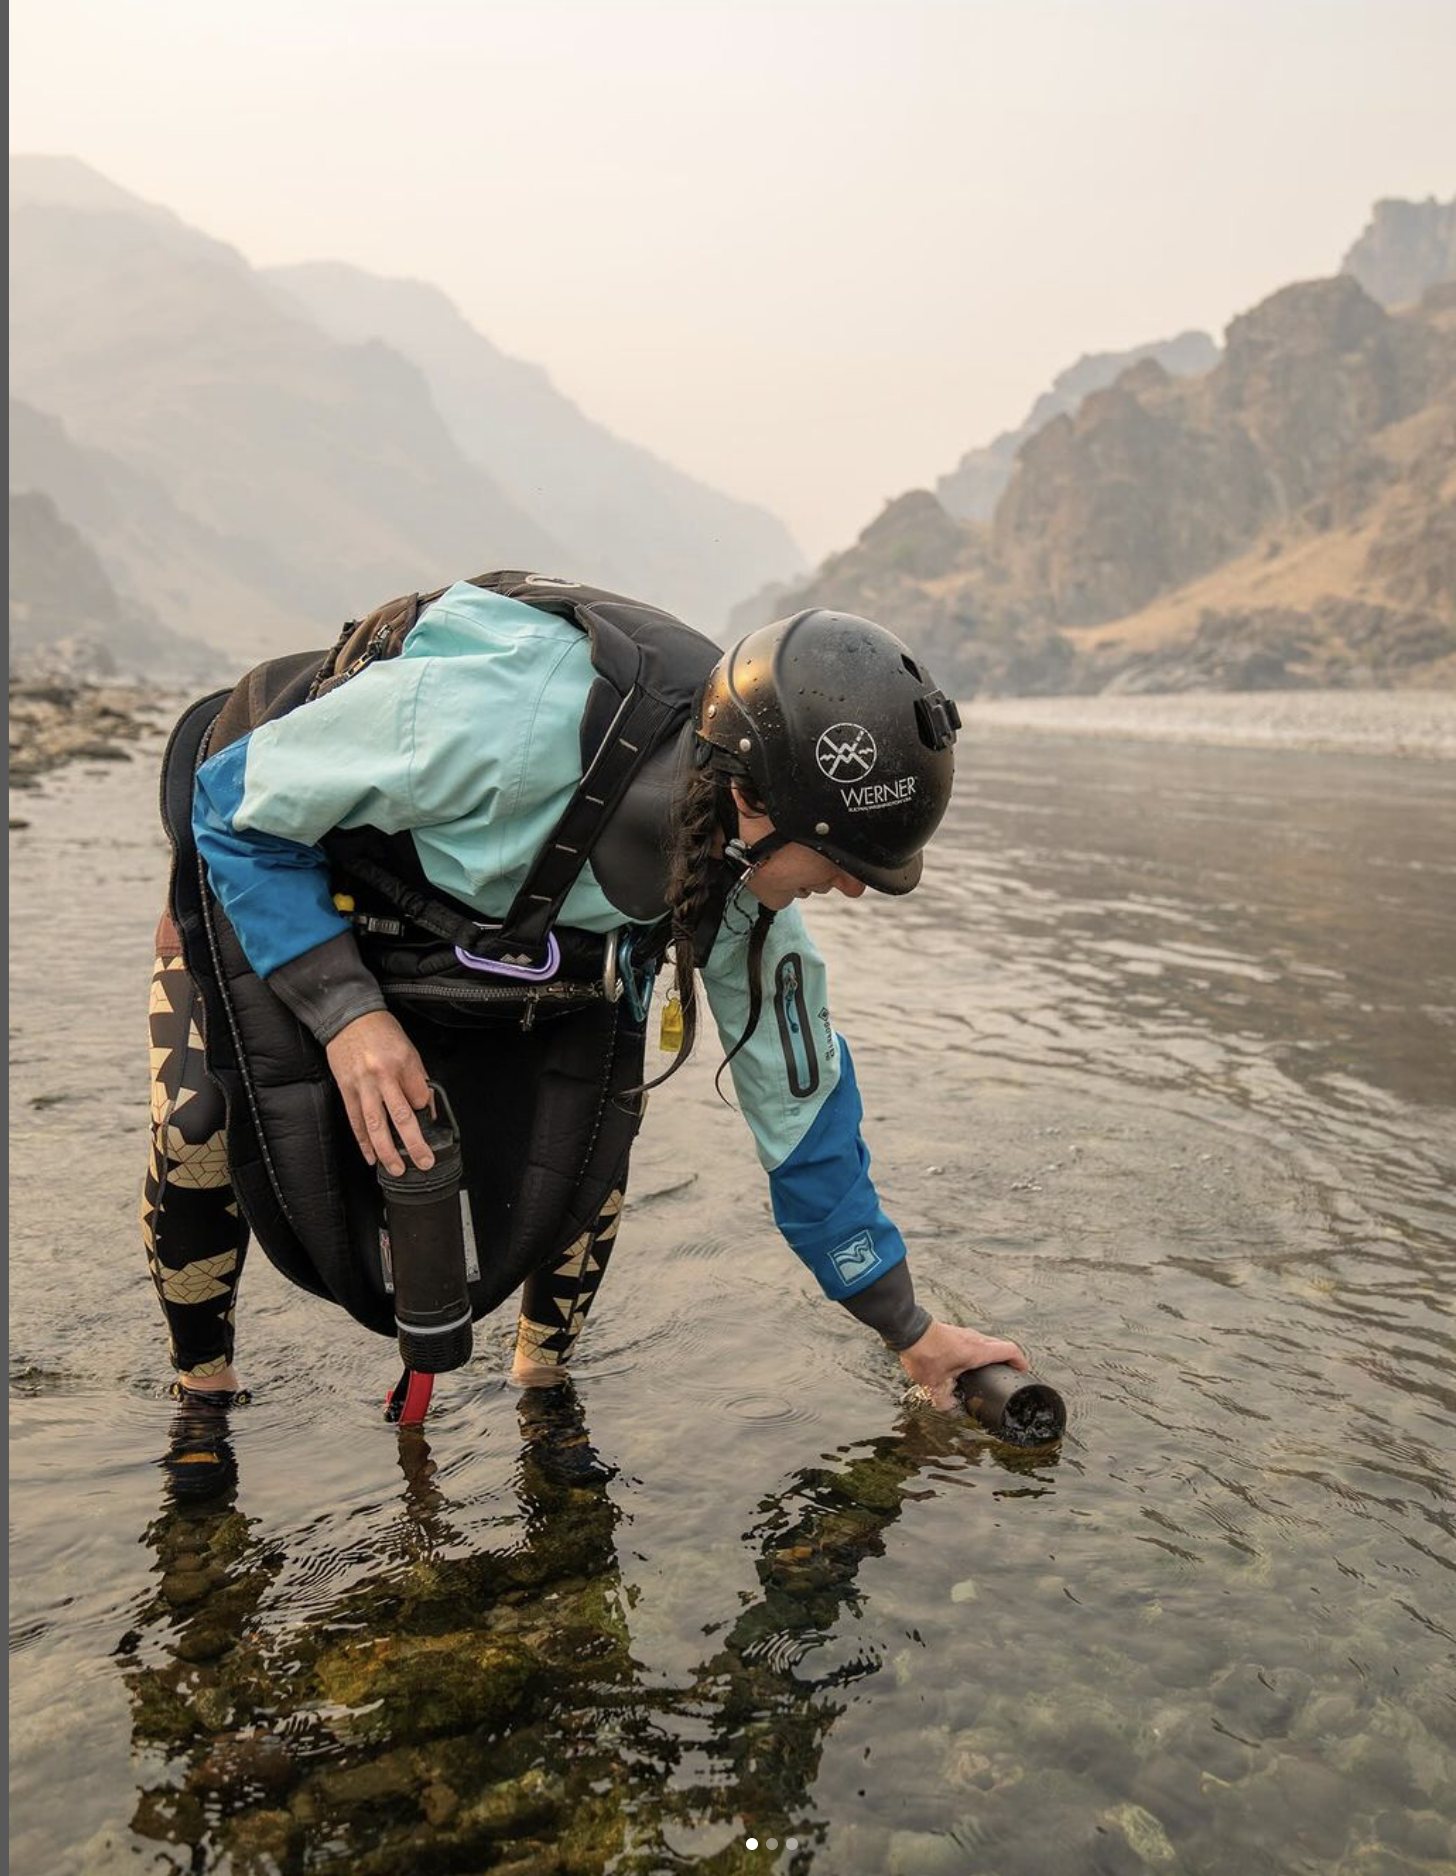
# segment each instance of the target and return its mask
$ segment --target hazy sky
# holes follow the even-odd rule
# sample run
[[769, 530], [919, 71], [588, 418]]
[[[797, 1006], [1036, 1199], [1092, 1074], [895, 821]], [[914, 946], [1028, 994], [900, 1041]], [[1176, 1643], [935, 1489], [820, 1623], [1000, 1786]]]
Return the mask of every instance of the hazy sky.
[[812, 557], [849, 542], [887, 497], [933, 480], [969, 448], [1016, 422], [1054, 373], [1084, 351], [1125, 346], [1197, 324], [1218, 331], [1229, 317], [1288, 280], [1332, 272], [1378, 195], [1449, 196], [1456, 187], [1456, 5], [1446, 0], [609, 0], [246, 0], [13, 0], [11, 150], [73, 155], [264, 264], [328, 258], [436, 282], [498, 345], [540, 363], [588, 413], [711, 483], [777, 511]]

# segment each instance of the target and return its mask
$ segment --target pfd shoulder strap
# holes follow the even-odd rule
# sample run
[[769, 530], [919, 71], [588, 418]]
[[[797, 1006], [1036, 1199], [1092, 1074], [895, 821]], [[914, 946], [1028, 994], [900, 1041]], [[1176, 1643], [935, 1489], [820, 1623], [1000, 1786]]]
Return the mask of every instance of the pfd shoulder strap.
[[539, 852], [505, 918], [498, 945], [538, 954], [607, 822], [647, 759], [686, 720], [686, 707], [635, 688], [624, 701], [559, 822]]
[[[557, 824], [538, 853], [500, 928], [488, 938], [475, 937], [471, 949], [498, 962], [521, 963], [538, 959], [570, 893], [610, 817], [647, 760], [686, 720], [693, 692], [720, 653], [712, 642], [666, 612], [597, 588], [518, 570], [478, 575], [469, 583], [563, 617], [588, 634], [596, 674], [582, 726], [583, 777]], [[378, 659], [397, 656], [422, 611], [447, 589], [428, 594], [402, 596], [347, 627], [320, 667], [309, 692], [310, 699], [338, 686]], [[428, 903], [413, 888], [373, 863], [368, 881], [427, 929], [437, 928], [419, 912]]]

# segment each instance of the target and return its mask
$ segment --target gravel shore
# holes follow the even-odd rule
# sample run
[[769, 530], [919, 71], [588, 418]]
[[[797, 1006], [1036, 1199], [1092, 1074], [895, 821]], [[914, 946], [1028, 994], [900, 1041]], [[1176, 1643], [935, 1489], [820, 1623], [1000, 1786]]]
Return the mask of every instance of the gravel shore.
[[1269, 748], [1287, 748], [1456, 760], [1456, 692], [1324, 690], [1274, 692], [980, 699], [960, 705], [964, 724], [970, 732], [1033, 731], [1057, 734]]
[[167, 714], [164, 706], [149, 689], [129, 684], [93, 685], [43, 679], [12, 679], [9, 691], [9, 777], [11, 789], [33, 787], [39, 776], [70, 761], [127, 761], [131, 752], [124, 746], [158, 729]]

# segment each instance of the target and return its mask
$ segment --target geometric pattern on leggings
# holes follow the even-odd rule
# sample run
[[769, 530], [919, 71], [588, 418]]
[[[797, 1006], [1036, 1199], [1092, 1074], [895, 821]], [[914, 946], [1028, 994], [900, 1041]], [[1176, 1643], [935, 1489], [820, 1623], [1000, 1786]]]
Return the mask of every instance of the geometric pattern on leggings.
[[233, 1357], [236, 1289], [243, 1263], [248, 1233], [230, 1183], [222, 1100], [205, 1073], [199, 999], [182, 958], [157, 959], [152, 980], [149, 1008], [151, 1087], [150, 1153], [141, 1206], [142, 1235], [149, 1268], [168, 1325], [173, 1364], [183, 1376], [202, 1378], [227, 1368]]
[[204, 1044], [198, 1022], [194, 987], [181, 958], [159, 964], [153, 975], [149, 1007], [151, 1096], [151, 1121], [162, 1137], [168, 1161], [168, 1181], [196, 1189], [209, 1189], [229, 1184], [225, 1135], [220, 1127], [200, 1140], [186, 1126], [188, 1106], [212, 1088], [195, 1073], [189, 1084], [188, 1061], [201, 1065]]
[[607, 1197], [592, 1227], [580, 1234], [553, 1265], [536, 1271], [525, 1283], [515, 1351], [519, 1358], [544, 1366], [564, 1366], [569, 1360], [600, 1285], [617, 1236], [626, 1180]]

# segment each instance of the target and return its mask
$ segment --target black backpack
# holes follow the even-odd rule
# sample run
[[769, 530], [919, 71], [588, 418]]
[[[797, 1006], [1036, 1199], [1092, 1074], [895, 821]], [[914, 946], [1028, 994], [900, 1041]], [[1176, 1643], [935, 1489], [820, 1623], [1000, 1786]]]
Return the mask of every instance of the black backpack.
[[[382, 1207], [376, 1180], [353, 1140], [322, 1048], [251, 968], [227, 917], [210, 892], [191, 832], [193, 776], [206, 756], [346, 681], [376, 660], [396, 655], [421, 612], [438, 593], [397, 598], [346, 627], [332, 648], [267, 661], [226, 691], [198, 701], [178, 722], [163, 763], [163, 819], [174, 850], [172, 905], [188, 968], [204, 1000], [207, 1067], [227, 1098], [229, 1170], [242, 1210], [271, 1261], [294, 1282], [341, 1305], [363, 1325], [392, 1337], [395, 1320], [379, 1254]], [[527, 1276], [589, 1228], [624, 1169], [640, 1121], [644, 1018], [623, 1002], [600, 1000], [539, 1026], [464, 1029], [402, 1016], [432, 1078], [444, 1086], [460, 1123], [480, 1275], [469, 1287], [476, 1318], [497, 1307]], [[583, 779], [499, 929], [486, 936], [469, 908], [421, 886], [410, 837], [377, 835], [373, 860], [352, 839], [339, 857], [352, 874], [363, 865], [473, 930], [475, 949], [493, 945], [500, 956], [539, 952], [598, 835], [647, 757], [679, 733], [720, 648], [662, 610], [576, 583], [513, 571], [484, 574], [471, 583], [570, 619], [589, 636], [595, 675], [581, 725]]]

